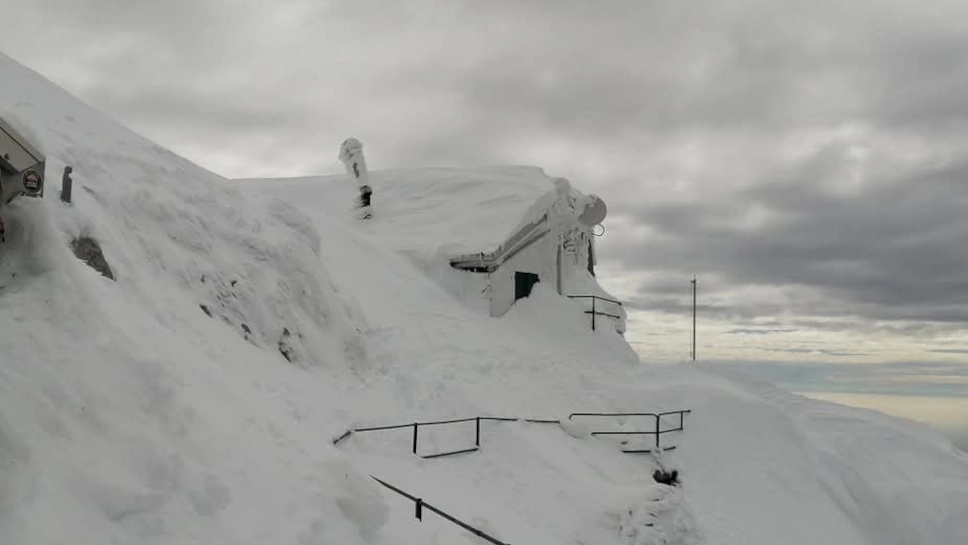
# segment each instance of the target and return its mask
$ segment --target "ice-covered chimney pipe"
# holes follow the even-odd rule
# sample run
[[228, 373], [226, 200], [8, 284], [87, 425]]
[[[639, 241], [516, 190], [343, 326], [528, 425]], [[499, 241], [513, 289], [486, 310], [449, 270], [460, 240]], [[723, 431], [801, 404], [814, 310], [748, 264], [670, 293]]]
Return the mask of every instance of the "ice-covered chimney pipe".
[[363, 147], [361, 142], [354, 138], [348, 138], [342, 144], [340, 149], [339, 158], [344, 164], [348, 173], [356, 179], [360, 186], [369, 185], [368, 174], [365, 161], [363, 154]]
[[359, 206], [363, 213], [363, 219], [371, 217], [370, 209], [372, 194], [372, 189], [369, 183], [368, 173], [362, 147], [362, 143], [358, 140], [352, 137], [346, 139], [341, 146], [339, 154], [339, 159], [344, 163], [347, 173], [357, 181], [360, 193]]

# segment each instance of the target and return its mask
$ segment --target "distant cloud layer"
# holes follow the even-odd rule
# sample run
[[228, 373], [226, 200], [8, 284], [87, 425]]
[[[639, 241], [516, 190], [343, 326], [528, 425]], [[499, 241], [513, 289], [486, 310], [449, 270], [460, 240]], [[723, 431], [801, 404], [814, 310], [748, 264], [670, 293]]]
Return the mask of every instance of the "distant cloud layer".
[[[778, 333], [758, 337], [778, 340], [792, 331], [844, 332], [959, 341], [968, 327], [968, 64], [968, 3], [961, 1], [776, 2], [764, 0], [733, 2], [481, 2], [284, 0], [279, 2], [182, 0], [161, 3], [57, 0], [6, 1], [0, 48], [136, 130], [229, 177], [291, 175], [338, 171], [337, 146], [349, 134], [363, 139], [372, 168], [419, 165], [536, 164], [606, 198], [611, 211], [600, 254], [603, 267], [632, 310], [685, 315], [689, 307], [688, 278], [700, 276], [700, 314], [738, 332], [757, 333], [767, 319]], [[830, 357], [857, 352], [827, 345]]]
[[[928, 362], [899, 362], [879, 365], [859, 364], [803, 362], [779, 363], [765, 361], [718, 361], [713, 363], [718, 367], [736, 370], [795, 391], [893, 395], [957, 397], [968, 398], [968, 367], [963, 365]], [[955, 418], [964, 425], [968, 427], [968, 413]]]
[[814, 398], [871, 409], [929, 424], [948, 437], [959, 448], [968, 451], [968, 371], [967, 366], [926, 362], [904, 362], [876, 365], [862, 365], [801, 362], [779, 364], [774, 361], [719, 361], [714, 364], [716, 368], [737, 371]]

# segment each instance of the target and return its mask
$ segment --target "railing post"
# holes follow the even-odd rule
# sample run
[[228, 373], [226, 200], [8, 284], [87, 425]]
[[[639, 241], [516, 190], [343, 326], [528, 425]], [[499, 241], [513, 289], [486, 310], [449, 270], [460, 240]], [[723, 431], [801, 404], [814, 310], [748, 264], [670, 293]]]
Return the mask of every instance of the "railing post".
[[595, 331], [596, 329], [596, 298], [592, 297], [593, 304], [592, 313], [592, 330]]
[[65, 166], [62, 181], [62, 185], [61, 200], [66, 203], [70, 203], [72, 198], [72, 180], [71, 176], [72, 168], [71, 166]]
[[660, 446], [660, 415], [656, 414], [655, 417], [656, 421], [655, 432], [655, 442], [657, 451], [661, 451]]
[[475, 445], [476, 447], [480, 447], [480, 432], [481, 418], [478, 416], [476, 419], [476, 428]]
[[420, 498], [415, 498], [415, 515], [417, 519], [422, 521], [422, 516], [423, 500]]
[[415, 422], [413, 425], [413, 441], [412, 450], [413, 454], [417, 454], [418, 431], [418, 423]]

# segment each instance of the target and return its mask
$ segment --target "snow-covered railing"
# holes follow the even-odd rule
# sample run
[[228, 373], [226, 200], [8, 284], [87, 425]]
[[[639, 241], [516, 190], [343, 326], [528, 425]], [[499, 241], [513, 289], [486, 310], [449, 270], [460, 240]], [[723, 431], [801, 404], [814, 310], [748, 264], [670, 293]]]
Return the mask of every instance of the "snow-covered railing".
[[414, 502], [415, 506], [415, 517], [422, 522], [422, 514], [424, 509], [431, 511], [452, 523], [493, 544], [498, 545], [510, 545], [507, 543], [503, 542], [479, 529], [475, 528], [451, 515], [434, 506], [423, 501], [422, 499], [408, 493], [374, 476], [370, 476], [383, 486]]
[[[418, 422], [384, 426], [356, 428], [349, 429], [334, 439], [332, 444], [336, 445], [354, 433], [359, 433], [408, 429], [412, 430], [412, 453], [426, 459], [475, 452], [481, 448], [481, 421], [513, 422], [522, 421], [530, 423], [561, 424], [561, 420], [553, 419], [478, 416], [466, 418], [436, 421]], [[424, 427], [458, 424], [474, 421], [475, 443], [473, 447], [425, 455], [418, 454], [419, 428]], [[675, 450], [676, 446], [661, 448], [659, 439], [662, 434], [684, 430], [684, 414], [691, 413], [691, 409], [682, 410], [657, 413], [599, 413], [583, 412], [571, 413], [568, 417], [569, 421], [576, 417], [614, 417], [647, 416], [655, 418], [655, 429], [646, 431], [590, 431], [591, 436], [606, 435], [655, 435], [655, 449], [663, 451]], [[679, 427], [662, 429], [660, 425], [662, 417], [679, 414]], [[622, 452], [631, 453], [651, 453], [652, 449], [623, 449]]]
[[573, 299], [592, 299], [592, 310], [585, 310], [585, 314], [590, 314], [592, 318], [592, 331], [596, 330], [596, 316], [604, 316], [616, 319], [621, 319], [620, 315], [598, 311], [596, 307], [596, 301], [602, 301], [615, 304], [622, 306], [621, 302], [603, 297], [592, 295], [569, 295], [566, 297]]
[[[410, 428], [412, 432], [412, 453], [428, 459], [473, 452], [480, 449], [481, 421], [518, 421], [518, 418], [491, 417], [478, 416], [476, 417], [439, 421], [415, 422], [406, 424], [350, 429], [345, 432], [333, 441], [334, 446], [353, 433], [383, 431]], [[468, 448], [445, 452], [426, 455], [418, 454], [419, 427], [426, 427], [455, 424], [475, 421], [475, 445]]]
[[[654, 435], [655, 439], [655, 451], [666, 451], [675, 450], [675, 446], [666, 447], [664, 448], [660, 446], [660, 438], [662, 434], [680, 431], [684, 431], [684, 414], [691, 413], [690, 409], [685, 410], [671, 411], [659, 413], [573, 413], [569, 416], [569, 420], [576, 416], [587, 417], [619, 417], [642, 416], [653, 417], [655, 424], [654, 430], [644, 431], [592, 431], [591, 435], [595, 436], [604, 435]], [[661, 420], [663, 416], [670, 416], [673, 415], [679, 415], [679, 421], [678, 427], [663, 429], [661, 427]], [[628, 453], [651, 453], [654, 449], [623, 449], [622, 451]]]
[[[546, 227], [549, 217], [547, 212], [537, 220], [522, 227], [494, 251], [487, 253], [463, 254], [450, 259], [451, 267], [478, 272], [492, 272], [505, 262], [546, 235], [551, 230]], [[543, 231], [538, 229], [544, 227]]]

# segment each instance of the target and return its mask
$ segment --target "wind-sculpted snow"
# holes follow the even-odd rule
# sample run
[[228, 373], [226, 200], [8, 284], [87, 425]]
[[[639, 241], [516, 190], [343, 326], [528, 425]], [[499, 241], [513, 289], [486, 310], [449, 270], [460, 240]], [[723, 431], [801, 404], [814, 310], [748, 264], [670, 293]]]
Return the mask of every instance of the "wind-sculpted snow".
[[[50, 187], [45, 200], [19, 199], [3, 211], [9, 240], [0, 246], [0, 488], [0, 542], [23, 544], [380, 542], [382, 499], [363, 474], [355, 473], [305, 417], [327, 384], [305, 384], [304, 369], [333, 370], [365, 355], [349, 301], [336, 296], [314, 228], [305, 215], [283, 203], [250, 202], [216, 176], [131, 133], [5, 57], [0, 57], [0, 115], [17, 119], [48, 154], [49, 180], [66, 164], [74, 166], [74, 202], [70, 206], [57, 202], [57, 188]], [[104, 278], [73, 256], [69, 242], [82, 236], [98, 240], [118, 282]]]

